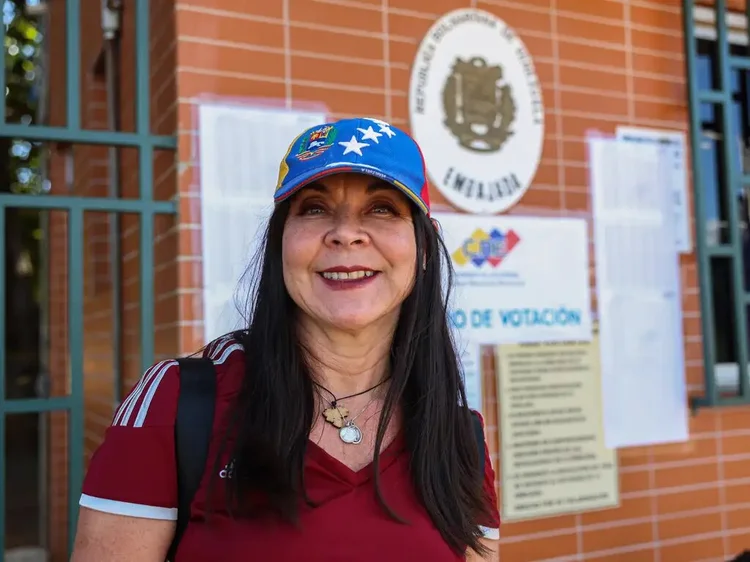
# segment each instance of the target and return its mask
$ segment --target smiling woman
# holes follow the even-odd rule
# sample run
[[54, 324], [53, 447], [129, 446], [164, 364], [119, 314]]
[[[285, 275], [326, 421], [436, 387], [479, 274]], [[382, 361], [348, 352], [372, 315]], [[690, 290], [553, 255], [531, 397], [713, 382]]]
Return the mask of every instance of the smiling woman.
[[382, 331], [385, 325], [395, 327], [401, 305], [412, 289], [415, 277], [416, 243], [412, 218], [412, 206], [406, 196], [384, 182], [361, 174], [343, 173], [322, 178], [318, 183], [303, 190], [291, 202], [283, 236], [284, 282], [292, 298], [300, 307], [301, 325], [326, 323], [335, 329]]
[[[267, 559], [329, 562], [494, 560], [499, 529], [493, 472], [486, 446], [478, 455], [471, 412], [467, 407], [457, 358], [448, 326], [442, 270], [450, 261], [430, 215], [424, 164], [419, 147], [405, 132], [374, 119], [349, 119], [312, 128], [295, 139], [281, 163], [275, 208], [265, 235], [261, 275], [253, 294], [250, 326], [209, 344], [202, 354], [214, 362], [218, 389], [212, 441], [203, 482], [191, 505], [190, 522], [172, 559], [178, 561]], [[165, 361], [147, 372], [119, 409], [101, 447], [93, 457], [85, 484], [73, 561], [163, 561], [174, 534], [178, 502], [174, 431], [180, 376], [176, 361]]]

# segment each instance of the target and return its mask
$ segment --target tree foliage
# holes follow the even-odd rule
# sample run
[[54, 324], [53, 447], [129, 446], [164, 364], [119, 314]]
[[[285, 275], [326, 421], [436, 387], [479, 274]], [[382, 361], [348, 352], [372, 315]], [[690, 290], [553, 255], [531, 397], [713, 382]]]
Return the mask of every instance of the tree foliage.
[[[7, 208], [5, 212], [4, 252], [6, 277], [4, 310], [6, 325], [13, 328], [6, 331], [5, 345], [7, 353], [7, 392], [9, 397], [22, 397], [34, 394], [33, 382], [39, 370], [38, 362], [40, 293], [41, 227], [39, 210], [31, 209]], [[5, 121], [10, 124], [37, 125], [39, 113], [40, 88], [46, 87], [41, 69], [43, 38], [39, 21], [28, 9], [33, 0], [3, 0], [4, 48], [4, 61], [5, 93]], [[32, 196], [42, 196], [45, 191], [42, 157], [46, 147], [41, 143], [2, 136], [0, 140], [0, 193], [23, 193]]]
[[[6, 28], [4, 46], [5, 58], [6, 98], [6, 122], [28, 125], [36, 123], [39, 109], [39, 88], [45, 86], [40, 80], [42, 76], [41, 61], [41, 47], [43, 36], [37, 18], [29, 15], [27, 8], [27, 0], [5, 0], [3, 17]], [[8, 184], [7, 189], [13, 192], [39, 193], [44, 192], [43, 177], [40, 171], [40, 161], [41, 143], [34, 143], [21, 139], [15, 139], [10, 142], [8, 157]]]

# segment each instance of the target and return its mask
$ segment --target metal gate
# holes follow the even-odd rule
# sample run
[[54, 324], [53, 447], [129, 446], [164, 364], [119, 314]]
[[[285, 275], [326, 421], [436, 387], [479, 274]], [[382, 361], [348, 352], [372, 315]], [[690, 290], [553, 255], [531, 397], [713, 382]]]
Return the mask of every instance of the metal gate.
[[[8, 399], [5, 392], [6, 336], [13, 327], [5, 325], [5, 314], [0, 313], [0, 477], [7, 487], [6, 420], [9, 414], [66, 411], [68, 420], [68, 548], [72, 548], [78, 510], [77, 502], [83, 475], [84, 420], [83, 403], [83, 304], [84, 300], [83, 273], [83, 214], [90, 211], [137, 214], [140, 219], [140, 348], [143, 371], [154, 359], [153, 239], [155, 214], [176, 214], [176, 204], [172, 201], [155, 201], [153, 195], [153, 159], [155, 149], [176, 149], [176, 138], [151, 134], [149, 46], [149, 0], [137, 0], [125, 3], [125, 8], [135, 10], [135, 66], [136, 70], [135, 101], [135, 132], [84, 130], [81, 125], [81, 41], [80, 36], [81, 0], [65, 0], [66, 29], [66, 127], [6, 123], [5, 117], [5, 97], [0, 95], [0, 138], [137, 148], [138, 153], [140, 197], [131, 199], [82, 197], [58, 195], [53, 196], [0, 193], [0, 248], [5, 248], [6, 210], [13, 208], [65, 211], [68, 218], [68, 317], [70, 382], [68, 394], [62, 396], [21, 399]], [[4, 489], [0, 495], [0, 558], [5, 550], [6, 506]], [[0, 259], [0, 303], [6, 303], [5, 259]], [[6, 92], [5, 73], [0, 71], [0, 92]], [[0, 36], [0, 44], [4, 44], [5, 37]], [[0, 34], [4, 34], [4, 26], [0, 26]]]
[[748, 236], [750, 218], [747, 189], [750, 185], [750, 59], [748, 53], [747, 17], [750, 12], [750, 2], [745, 14], [727, 11], [727, 0], [716, 0], [713, 7], [690, 0], [683, 0], [686, 71], [688, 81], [693, 194], [696, 223], [697, 268], [700, 282], [703, 356], [705, 377], [705, 394], [692, 402], [694, 407], [726, 406], [750, 403], [750, 388], [748, 384], [748, 326], [747, 309], [750, 299], [750, 260]]

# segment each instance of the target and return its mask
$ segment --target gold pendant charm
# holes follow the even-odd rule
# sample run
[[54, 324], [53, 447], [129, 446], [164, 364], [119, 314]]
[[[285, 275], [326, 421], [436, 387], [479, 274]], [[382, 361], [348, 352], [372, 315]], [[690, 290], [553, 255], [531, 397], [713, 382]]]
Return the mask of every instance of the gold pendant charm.
[[340, 407], [328, 408], [323, 411], [323, 415], [327, 421], [337, 428], [341, 428], [344, 426], [346, 417], [349, 415], [349, 411], [347, 408], [338, 406]]

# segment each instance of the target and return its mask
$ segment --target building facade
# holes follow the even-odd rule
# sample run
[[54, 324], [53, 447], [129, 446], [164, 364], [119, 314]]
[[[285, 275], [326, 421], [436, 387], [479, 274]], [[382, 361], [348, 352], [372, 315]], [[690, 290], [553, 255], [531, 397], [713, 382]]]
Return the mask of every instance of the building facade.
[[[691, 180], [698, 173], [698, 193], [717, 202], [692, 221], [694, 253], [681, 257], [687, 385], [691, 395], [713, 397], [691, 416], [688, 443], [619, 450], [621, 506], [617, 508], [503, 525], [500, 558], [508, 562], [565, 560], [606, 561], [721, 561], [750, 546], [750, 405], [736, 393], [738, 365], [747, 358], [744, 290], [747, 277], [742, 260], [748, 210], [742, 187], [750, 142], [750, 65], [742, 62], [748, 43], [744, 2], [718, 3], [730, 16], [719, 26], [712, 6], [674, 0], [290, 0], [158, 0], [125, 2], [114, 43], [102, 34], [100, 0], [49, 0], [36, 18], [44, 32], [44, 98], [37, 122], [49, 128], [42, 136], [47, 194], [33, 197], [62, 198], [44, 213], [44, 280], [41, 302], [43, 388], [5, 397], [38, 400], [27, 406], [5, 407], [7, 487], [12, 486], [14, 429], [33, 416], [37, 481], [27, 483], [35, 507], [24, 506], [25, 494], [6, 496], [5, 549], [42, 543], [55, 560], [65, 560], [77, 498], [72, 488], [110, 421], [114, 406], [152, 360], [190, 353], [203, 346], [200, 191], [196, 107], [206, 97], [300, 107], [310, 103], [324, 104], [331, 119], [366, 114], [409, 129], [409, 79], [420, 40], [439, 16], [453, 9], [470, 7], [496, 14], [520, 36], [530, 52], [542, 89], [545, 131], [541, 161], [532, 185], [509, 214], [592, 217], [585, 135], [592, 129], [611, 134], [619, 124], [692, 132]], [[486, 355], [485, 401], [491, 454], [500, 473], [492, 356]], [[78, 216], [66, 198], [102, 201]], [[728, 373], [729, 387], [706, 384], [706, 372]], [[439, 192], [432, 191], [436, 210], [454, 210]], [[118, 128], [112, 139], [82, 134], [81, 130], [105, 131]], [[23, 132], [6, 124], [2, 136], [16, 138]], [[72, 398], [60, 412], [49, 399]], [[6, 356], [6, 389], [15, 374]], [[133, 203], [107, 207], [106, 200], [114, 197]], [[81, 49], [71, 72], [70, 49]], [[72, 244], [72, 231], [79, 227], [83, 235]], [[36, 523], [17, 524], [22, 513]], [[5, 334], [14, 329], [6, 315]], [[79, 79], [72, 90], [67, 75]], [[136, 203], [152, 197], [159, 204]]]

